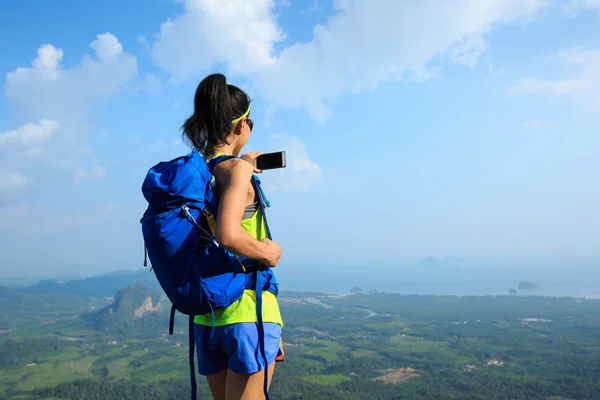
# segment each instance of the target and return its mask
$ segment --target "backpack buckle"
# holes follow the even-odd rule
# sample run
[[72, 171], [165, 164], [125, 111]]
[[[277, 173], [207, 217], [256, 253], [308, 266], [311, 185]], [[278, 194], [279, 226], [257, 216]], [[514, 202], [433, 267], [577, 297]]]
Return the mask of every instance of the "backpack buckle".
[[213, 240], [212, 238], [208, 238], [204, 236], [201, 234], [199, 234], [198, 237], [197, 241], [197, 245], [202, 248], [210, 248], [213, 244]]

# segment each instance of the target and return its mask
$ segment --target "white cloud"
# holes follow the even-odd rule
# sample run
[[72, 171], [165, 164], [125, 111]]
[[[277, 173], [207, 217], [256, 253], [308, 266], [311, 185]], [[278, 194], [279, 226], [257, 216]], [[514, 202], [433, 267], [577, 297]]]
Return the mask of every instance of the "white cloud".
[[53, 132], [54, 132], [59, 128], [59, 124], [55, 121], [45, 120], [47, 119], [42, 119], [35, 123], [28, 123], [15, 130], [10, 130], [0, 134], [0, 147], [12, 144], [18, 144], [24, 146], [40, 145], [46, 143], [50, 138]]
[[[70, 67], [63, 67], [61, 63], [64, 55], [63, 50], [51, 44], [41, 45], [30, 67], [20, 67], [6, 75], [4, 86], [6, 97], [15, 110], [15, 120], [22, 126], [0, 134], [0, 168], [25, 171], [32, 182], [44, 175], [48, 167], [68, 168], [76, 180], [103, 177], [106, 170], [95, 161], [89, 166], [94, 153], [83, 152], [90, 137], [94, 135], [93, 118], [96, 107], [123, 88], [137, 73], [137, 62], [135, 57], [125, 52], [122, 45], [112, 33], [98, 34], [90, 44], [93, 55], [85, 54], [80, 63]], [[18, 145], [25, 148], [17, 152], [7, 150], [7, 145]], [[149, 77], [144, 84], [152, 86], [156, 81]], [[32, 157], [40, 161], [31, 163]]]
[[110, 33], [105, 33], [97, 35], [97, 40], [93, 41], [90, 45], [91, 48], [95, 50], [97, 58], [102, 62], [107, 63], [115, 60], [115, 59], [123, 54], [123, 48], [115, 36]]
[[600, 98], [598, 94], [600, 91], [600, 49], [594, 49], [590, 50], [575, 50], [559, 54], [558, 58], [568, 65], [579, 67], [579, 72], [571, 76], [565, 78], [554, 80], [547, 80], [535, 78], [525, 78], [521, 79], [514, 85], [507, 90], [510, 93], [533, 94], [553, 97], [560, 96], [564, 96], [568, 98], [578, 107], [585, 111], [594, 112], [600, 112]]
[[20, 172], [16, 172], [0, 171], [0, 192], [4, 192], [20, 188], [28, 184], [28, 178], [24, 174]]
[[79, 65], [65, 69], [61, 65], [63, 51], [50, 44], [45, 44], [38, 49], [38, 56], [29, 68], [20, 67], [15, 71], [7, 74], [5, 82], [5, 94], [16, 110], [18, 118], [27, 121], [44, 118], [57, 121], [62, 126], [68, 126], [70, 122], [79, 122], [96, 102], [107, 95], [115, 93], [137, 73], [137, 62], [134, 56], [124, 52], [116, 37], [109, 33], [99, 35], [89, 46], [94, 50], [96, 58], [86, 54]]
[[483, 37], [496, 24], [511, 21], [530, 16], [547, 4], [542, 0], [504, 0], [439, 2], [435, 0], [417, 2], [359, 1], [337, 1], [337, 14], [330, 18], [327, 24], [315, 27], [312, 42], [293, 45], [283, 50], [279, 58], [278, 69], [263, 77], [260, 84], [269, 100], [286, 107], [304, 107], [317, 120], [326, 119], [329, 114], [327, 103], [343, 93], [373, 89], [385, 82], [405, 80], [426, 79], [434, 74], [433, 63], [441, 57], [446, 56], [453, 60], [473, 67], [485, 46]]
[[170, 19], [162, 24], [157, 39], [152, 48], [152, 57], [155, 63], [172, 72], [178, 77], [185, 77], [206, 71], [214, 62], [226, 62], [230, 70], [239, 73], [246, 73], [250, 71], [260, 71], [276, 63], [273, 53], [273, 44], [283, 39], [283, 35], [275, 20], [273, 11], [276, 3], [272, 0], [183, 0], [185, 12], [174, 19]]
[[231, 75], [247, 76], [270, 104], [286, 108], [305, 108], [315, 120], [325, 120], [329, 115], [328, 103], [343, 93], [373, 89], [385, 82], [405, 80], [414, 81], [429, 79], [437, 74], [435, 63], [444, 58], [473, 67], [486, 47], [485, 36], [495, 25], [517, 21], [527, 21], [535, 17], [548, 6], [551, 0], [459, 0], [452, 2], [429, 0], [413, 2], [378, 0], [336, 0], [334, 4], [335, 12], [324, 25], [314, 26], [312, 41], [289, 45], [274, 55], [273, 48], [283, 37], [273, 13], [274, 2], [266, 0], [220, 2], [208, 0], [183, 0], [186, 9], [183, 14], [164, 23], [153, 46], [153, 58], [155, 63], [179, 78], [207, 72], [213, 64], [226, 62]]

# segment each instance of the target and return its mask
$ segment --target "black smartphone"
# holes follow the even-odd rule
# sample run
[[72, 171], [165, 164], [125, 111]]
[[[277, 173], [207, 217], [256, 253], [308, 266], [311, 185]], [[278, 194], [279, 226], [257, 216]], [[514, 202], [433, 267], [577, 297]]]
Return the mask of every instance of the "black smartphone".
[[263, 154], [256, 158], [255, 163], [255, 167], [262, 171], [263, 170], [267, 170], [281, 168], [286, 168], [286, 154], [284, 150], [279, 152], [267, 153]]

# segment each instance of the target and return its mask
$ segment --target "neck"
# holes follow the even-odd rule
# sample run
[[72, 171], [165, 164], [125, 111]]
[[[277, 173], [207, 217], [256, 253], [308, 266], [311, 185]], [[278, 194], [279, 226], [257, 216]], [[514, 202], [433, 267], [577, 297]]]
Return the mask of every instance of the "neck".
[[234, 143], [231, 143], [231, 144], [219, 146], [208, 146], [207, 149], [207, 155], [218, 153], [222, 153], [230, 155], [238, 156], [241, 150], [236, 147]]

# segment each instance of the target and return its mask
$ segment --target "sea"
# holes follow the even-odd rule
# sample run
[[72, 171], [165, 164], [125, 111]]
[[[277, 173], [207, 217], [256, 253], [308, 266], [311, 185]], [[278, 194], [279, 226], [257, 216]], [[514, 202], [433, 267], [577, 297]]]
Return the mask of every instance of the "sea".
[[[454, 270], [436, 271], [432, 269], [428, 270], [377, 268], [357, 268], [345, 269], [341, 267], [320, 268], [316, 269], [305, 266], [290, 269], [278, 268], [275, 271], [280, 290], [307, 291], [336, 294], [348, 293], [352, 288], [357, 287], [364, 293], [375, 291], [390, 293], [425, 295], [446, 295], [465, 296], [508, 295], [510, 289], [515, 289], [519, 295], [532, 295], [556, 297], [585, 297], [589, 298], [600, 297], [600, 275], [588, 271], [558, 270], [546, 271], [535, 269]], [[532, 283], [538, 287], [528, 290], [519, 290], [519, 284], [524, 281]]]

